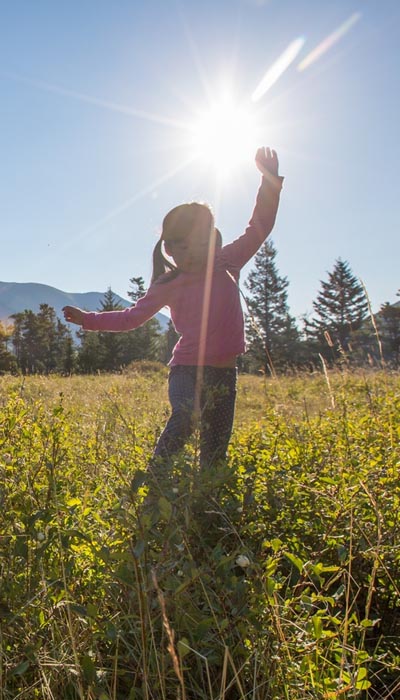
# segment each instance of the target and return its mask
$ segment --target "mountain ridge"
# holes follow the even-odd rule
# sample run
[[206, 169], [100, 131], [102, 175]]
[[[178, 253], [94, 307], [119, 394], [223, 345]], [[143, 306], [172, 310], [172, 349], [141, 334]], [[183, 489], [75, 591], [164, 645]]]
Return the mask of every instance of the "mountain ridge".
[[[94, 291], [73, 293], [64, 291], [45, 284], [32, 282], [22, 283], [0, 281], [0, 322], [10, 323], [12, 314], [30, 310], [38, 314], [41, 304], [47, 304], [53, 308], [58, 318], [65, 322], [62, 309], [65, 305], [77, 306], [85, 310], [99, 310], [105, 293]], [[169, 319], [164, 313], [156, 313], [155, 318], [159, 321], [162, 332], [167, 329]], [[133, 303], [114, 293], [115, 300], [125, 308], [131, 306]]]

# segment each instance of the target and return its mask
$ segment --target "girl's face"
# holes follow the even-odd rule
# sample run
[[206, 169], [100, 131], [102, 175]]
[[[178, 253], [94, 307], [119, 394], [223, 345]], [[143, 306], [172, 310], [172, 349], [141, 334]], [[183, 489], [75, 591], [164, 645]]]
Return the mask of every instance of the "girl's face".
[[209, 253], [215, 247], [215, 229], [203, 228], [191, 231], [185, 238], [175, 241], [165, 242], [165, 247], [166, 251], [173, 259], [178, 269], [184, 272], [199, 272], [206, 268]]

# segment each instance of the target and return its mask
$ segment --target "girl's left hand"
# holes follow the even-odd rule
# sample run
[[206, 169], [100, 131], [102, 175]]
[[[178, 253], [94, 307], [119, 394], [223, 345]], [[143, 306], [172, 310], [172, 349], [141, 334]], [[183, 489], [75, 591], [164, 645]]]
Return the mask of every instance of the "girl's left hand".
[[72, 323], [79, 325], [82, 325], [83, 321], [83, 315], [84, 315], [82, 310], [76, 307], [69, 306], [65, 306], [62, 310], [66, 321]]
[[267, 147], [260, 147], [257, 151], [255, 158], [256, 165], [262, 175], [268, 177], [269, 175], [278, 176], [278, 172], [279, 166], [278, 157], [276, 151]]

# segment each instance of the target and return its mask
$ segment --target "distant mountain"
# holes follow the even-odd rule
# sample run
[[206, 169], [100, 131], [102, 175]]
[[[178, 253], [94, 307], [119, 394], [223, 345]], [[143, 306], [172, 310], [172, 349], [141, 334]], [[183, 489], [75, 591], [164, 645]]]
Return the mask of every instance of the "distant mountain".
[[[54, 308], [57, 316], [64, 321], [62, 309], [65, 305], [77, 306], [85, 310], [100, 310], [104, 292], [69, 293], [44, 284], [36, 283], [9, 283], [0, 281], [0, 321], [7, 322], [12, 314], [29, 310], [37, 313], [41, 304], [45, 303]], [[169, 319], [165, 314], [159, 313], [154, 317], [159, 321], [162, 331], [166, 331]], [[116, 301], [124, 307], [131, 307], [131, 302], [115, 294]]]

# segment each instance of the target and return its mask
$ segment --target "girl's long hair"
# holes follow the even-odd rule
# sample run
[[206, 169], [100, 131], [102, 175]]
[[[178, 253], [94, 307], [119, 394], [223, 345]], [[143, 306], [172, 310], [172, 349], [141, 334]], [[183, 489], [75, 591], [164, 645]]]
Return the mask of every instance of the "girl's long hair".
[[[162, 281], [166, 282], [175, 278], [180, 272], [178, 268], [166, 258], [163, 252], [163, 241], [169, 242], [183, 240], [188, 234], [197, 229], [205, 227], [209, 229], [214, 226], [214, 219], [213, 214], [208, 205], [196, 202], [179, 205], [168, 212], [163, 221], [161, 236], [153, 251], [153, 270], [151, 282], [152, 284], [166, 273], [168, 273]], [[221, 245], [222, 240], [220, 232], [216, 229], [217, 243]]]

